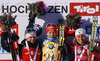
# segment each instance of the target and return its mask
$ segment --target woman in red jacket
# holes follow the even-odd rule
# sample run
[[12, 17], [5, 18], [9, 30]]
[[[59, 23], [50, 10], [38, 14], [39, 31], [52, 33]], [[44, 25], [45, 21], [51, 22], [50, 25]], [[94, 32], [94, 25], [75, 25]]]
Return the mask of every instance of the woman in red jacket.
[[[18, 51], [19, 49], [19, 54], [22, 61], [41, 61], [41, 55], [42, 57], [41, 53], [42, 54], [41, 50], [41, 46], [39, 44], [37, 39], [36, 38], [36, 33], [32, 28], [28, 28], [27, 30], [26, 28], [25, 34], [25, 38], [22, 42], [21, 44], [18, 44], [19, 48]], [[9, 45], [9, 44], [7, 40], [8, 36], [8, 32], [6, 31], [7, 32], [3, 32], [1, 36], [1, 45], [3, 48], [4, 49], [9, 52], [10, 52]]]
[[78, 29], [77, 29], [75, 33], [75, 37], [73, 41], [74, 45], [74, 51], [75, 57], [74, 61], [87, 61], [88, 59], [88, 53], [89, 45], [88, 40], [85, 34], [86, 32], [84, 29], [80, 28]]

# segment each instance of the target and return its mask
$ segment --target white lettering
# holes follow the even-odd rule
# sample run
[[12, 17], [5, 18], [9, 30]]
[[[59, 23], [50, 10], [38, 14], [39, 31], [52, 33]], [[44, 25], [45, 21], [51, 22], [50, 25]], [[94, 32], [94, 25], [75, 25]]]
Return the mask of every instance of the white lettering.
[[96, 5], [96, 12], [99, 12], [99, 7], [100, 6]]
[[17, 29], [11, 29], [11, 32], [15, 31], [16, 33]]
[[87, 10], [90, 6], [85, 6], [87, 7], [83, 7], [85, 13]]
[[74, 6], [74, 7], [77, 11], [78, 13], [80, 11], [80, 7], [82, 6]]
[[91, 13], [89, 14], [95, 13], [95, 9], [93, 8], [89, 8], [88, 10], [87, 8], [87, 13]]
[[69, 31], [75, 31], [75, 29], [69, 29]]
[[75, 8], [77, 12], [82, 12], [80, 13], [86, 12], [90, 14], [92, 14], [96, 12], [99, 12], [99, 7], [100, 6], [96, 5], [96, 8], [91, 8], [90, 6], [86, 6], [80, 5], [78, 6], [74, 6], [74, 10]]

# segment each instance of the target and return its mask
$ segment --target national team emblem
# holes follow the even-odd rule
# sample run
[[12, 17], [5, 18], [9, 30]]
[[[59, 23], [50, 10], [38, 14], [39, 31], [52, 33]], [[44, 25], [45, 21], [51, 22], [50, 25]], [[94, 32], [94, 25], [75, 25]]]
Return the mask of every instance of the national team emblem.
[[82, 52], [82, 50], [80, 48], [78, 51], [77, 49], [77, 53], [79, 56]]
[[49, 46], [50, 49], [53, 49], [54, 47], [53, 43], [52, 45], [51, 43]]

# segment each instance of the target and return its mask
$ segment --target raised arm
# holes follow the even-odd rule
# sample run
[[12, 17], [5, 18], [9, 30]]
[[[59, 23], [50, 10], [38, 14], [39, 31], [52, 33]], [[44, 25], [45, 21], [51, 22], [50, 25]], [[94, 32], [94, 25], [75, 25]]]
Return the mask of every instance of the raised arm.
[[1, 36], [1, 45], [3, 49], [9, 52], [10, 52], [8, 40], [8, 32], [3, 32]]

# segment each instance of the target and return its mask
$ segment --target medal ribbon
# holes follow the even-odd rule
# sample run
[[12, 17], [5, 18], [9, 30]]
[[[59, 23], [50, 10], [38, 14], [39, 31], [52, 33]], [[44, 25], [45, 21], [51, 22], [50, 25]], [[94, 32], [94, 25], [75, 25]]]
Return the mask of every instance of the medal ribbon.
[[30, 57], [31, 61], [34, 61], [36, 60], [37, 52], [38, 52], [39, 44], [37, 46], [35, 54], [33, 60], [32, 59], [29, 49], [29, 46], [27, 41], [25, 41], [26, 45], [27, 48], [30, 55]]
[[50, 60], [49, 59], [49, 54], [48, 50], [49, 46], [48, 48], [48, 41], [50, 40], [47, 40], [47, 60], [48, 60], [51, 61], [55, 50], [57, 43], [55, 43], [54, 47], [50, 56]]
[[[82, 47], [84, 47], [83, 51], [82, 49], [82, 52], [78, 60], [79, 61], [80, 61], [83, 55], [83, 54], [87, 48], [88, 45], [86, 45]], [[77, 47], [75, 45], [75, 61], [77, 61], [76, 55], [77, 57], [76, 52]]]

